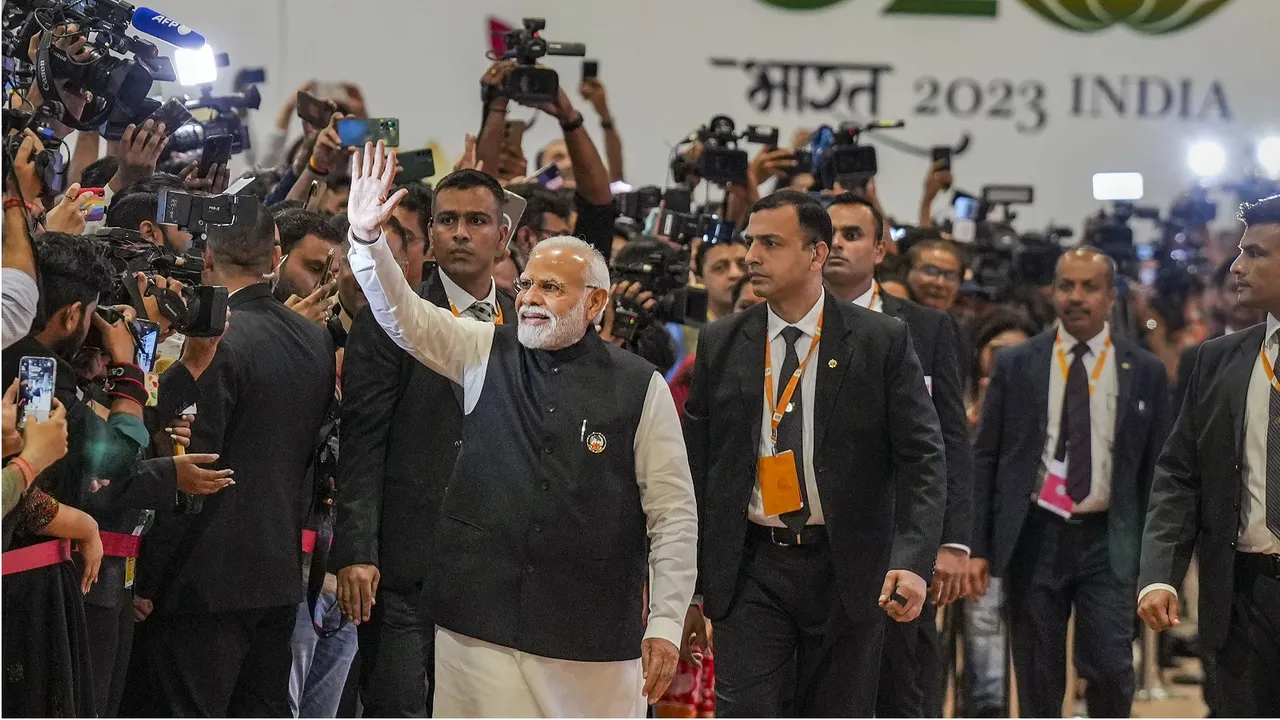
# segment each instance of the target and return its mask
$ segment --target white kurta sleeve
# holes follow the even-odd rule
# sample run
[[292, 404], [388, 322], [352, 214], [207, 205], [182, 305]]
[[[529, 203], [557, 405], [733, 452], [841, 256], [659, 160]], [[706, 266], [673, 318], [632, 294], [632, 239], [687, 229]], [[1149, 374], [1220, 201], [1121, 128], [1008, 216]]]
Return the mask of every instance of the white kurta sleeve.
[[404, 277], [401, 267], [390, 251], [383, 235], [375, 243], [366, 245], [351, 237], [348, 259], [352, 271], [362, 288], [377, 321], [395, 343], [429, 368], [463, 386], [467, 413], [473, 408], [482, 387], [494, 336], [494, 325], [469, 318], [457, 318], [449, 311], [417, 295]]
[[650, 383], [635, 440], [636, 473], [650, 541], [649, 561], [651, 574], [650, 611], [645, 638], [664, 638], [680, 648], [685, 617], [695, 586], [697, 570], [697, 508], [681, 426], [671, 393], [662, 376], [655, 372]]

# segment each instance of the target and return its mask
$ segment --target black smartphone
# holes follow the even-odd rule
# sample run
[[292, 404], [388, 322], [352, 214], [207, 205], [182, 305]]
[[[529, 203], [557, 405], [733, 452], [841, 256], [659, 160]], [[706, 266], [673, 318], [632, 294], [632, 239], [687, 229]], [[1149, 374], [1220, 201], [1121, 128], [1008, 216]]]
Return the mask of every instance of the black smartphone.
[[436, 174], [433, 149], [427, 148], [397, 154], [397, 160], [401, 168], [395, 177], [395, 184], [401, 184], [419, 182], [426, 178], [432, 177]]
[[932, 157], [932, 162], [936, 165], [941, 162], [943, 164], [937, 168], [943, 171], [951, 171], [952, 148], [945, 146], [934, 146], [931, 151]]
[[323, 128], [328, 125], [330, 117], [336, 110], [336, 105], [331, 101], [321, 99], [305, 91], [298, 91], [296, 98], [296, 113], [298, 117], [317, 128]]
[[132, 322], [135, 339], [135, 364], [147, 374], [154, 369], [160, 327], [158, 323], [144, 319], [136, 319]]
[[28, 417], [34, 417], [37, 422], [46, 422], [51, 412], [54, 395], [56, 372], [56, 361], [52, 357], [34, 356], [28, 356], [20, 358], [19, 371], [18, 426], [23, 427]]
[[206, 138], [197, 170], [197, 176], [201, 178], [207, 177], [209, 171], [212, 166], [229, 162], [231, 156], [232, 140], [231, 135], [215, 135]]
[[138, 106], [131, 119], [127, 117], [122, 120], [108, 120], [99, 129], [99, 133], [103, 139], [114, 141], [121, 139], [125, 130], [129, 124], [139, 125], [162, 107], [162, 103], [158, 100], [151, 98], [146, 98]]
[[163, 123], [165, 127], [165, 136], [169, 138], [181, 126], [192, 120], [192, 116], [181, 99], [175, 97], [170, 99], [152, 114], [149, 119], [154, 123]]
[[257, 68], [243, 68], [238, 71], [235, 77], [234, 84], [236, 88], [243, 88], [250, 85], [263, 84], [266, 82], [266, 73], [264, 68], [259, 67]]
[[590, 79], [594, 79], [598, 77], [598, 61], [594, 60], [582, 60], [582, 81], [585, 82]]

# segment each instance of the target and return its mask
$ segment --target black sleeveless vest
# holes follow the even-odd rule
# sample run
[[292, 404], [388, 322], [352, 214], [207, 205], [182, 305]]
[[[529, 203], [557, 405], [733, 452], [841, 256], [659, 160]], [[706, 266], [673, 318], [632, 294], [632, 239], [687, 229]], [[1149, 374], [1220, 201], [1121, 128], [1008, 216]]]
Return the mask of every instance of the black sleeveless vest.
[[639, 658], [642, 638], [642, 587], [647, 578], [647, 530], [635, 473], [634, 441], [654, 366], [602, 340], [591, 331], [576, 345], [557, 351], [528, 350], [518, 342], [516, 325], [497, 326], [482, 392], [473, 411], [463, 419], [463, 447], [443, 499], [425, 590], [432, 621], [450, 631], [535, 655], [577, 661], [618, 661]]

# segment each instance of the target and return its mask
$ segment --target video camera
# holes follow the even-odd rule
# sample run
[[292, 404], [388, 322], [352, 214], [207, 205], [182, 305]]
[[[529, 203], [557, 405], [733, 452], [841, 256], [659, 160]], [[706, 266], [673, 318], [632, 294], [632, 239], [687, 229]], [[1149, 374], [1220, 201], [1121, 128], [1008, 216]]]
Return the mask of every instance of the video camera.
[[[171, 59], [161, 56], [155, 43], [126, 34], [140, 12], [133, 6], [118, 0], [11, 0], [4, 8], [3, 52], [15, 74], [5, 82], [9, 87], [24, 87], [34, 78], [44, 99], [42, 112], [70, 127], [81, 130], [94, 130], [110, 120], [128, 122], [146, 114], [144, 103], [154, 80], [173, 81], [176, 77]], [[67, 37], [65, 27], [77, 24], [76, 36], [83, 36], [92, 57], [86, 61], [74, 61], [55, 45], [55, 41]], [[62, 103], [57, 81], [63, 81], [68, 92], [92, 94], [79, 118], [72, 115]], [[29, 42], [38, 33], [42, 33], [33, 68], [27, 53]]]
[[[972, 279], [967, 289], [994, 301], [1011, 298], [1019, 286], [1041, 287], [1052, 284], [1056, 263], [1062, 251], [1062, 241], [1075, 233], [1070, 227], [1051, 225], [1040, 231], [1021, 232], [1013, 226], [1018, 216], [1013, 206], [1034, 204], [1034, 187], [1026, 185], [989, 185], [983, 187], [977, 198], [957, 189], [954, 194], [956, 220], [951, 227], [952, 237], [969, 248]], [[998, 217], [991, 217], [997, 208], [1002, 211]]]
[[705, 289], [688, 286], [689, 268], [687, 251], [673, 258], [659, 249], [634, 262], [611, 265], [611, 279], [613, 283], [632, 282], [653, 293], [657, 302], [653, 310], [646, 310], [637, 303], [626, 298], [616, 297], [610, 300], [615, 303], [613, 334], [627, 343], [632, 342], [640, 330], [651, 321], [700, 326], [706, 322], [708, 303]]
[[176, 331], [188, 336], [199, 337], [219, 336], [224, 332], [228, 294], [226, 287], [201, 285], [201, 274], [204, 267], [203, 259], [197, 255], [176, 256], [167, 250], [152, 243], [135, 231], [119, 228], [104, 228], [93, 237], [103, 248], [115, 271], [116, 281], [108, 293], [107, 305], [127, 304], [133, 306], [140, 317], [147, 317], [142, 295], [138, 289], [134, 274], [141, 271], [149, 276], [164, 276], [183, 283], [181, 293], [162, 288], [151, 282], [144, 295], [155, 297], [161, 313], [169, 320]]
[[208, 138], [224, 135], [231, 137], [231, 154], [237, 154], [251, 147], [250, 132], [238, 113], [247, 110], [257, 110], [262, 102], [257, 86], [251, 86], [244, 92], [214, 97], [211, 86], [205, 85], [202, 89], [200, 97], [186, 102], [185, 107], [195, 118], [204, 117], [179, 127], [170, 140], [168, 148], [175, 152], [188, 152], [201, 149]]
[[844, 123], [836, 129], [823, 125], [811, 134], [806, 148], [796, 151], [797, 168], [795, 172], [811, 172], [815, 179], [814, 190], [831, 190], [838, 183], [847, 190], [865, 187], [878, 171], [877, 150], [872, 146], [860, 144], [863, 135], [871, 132], [905, 127], [905, 121], [880, 120], [864, 124]]
[[738, 147], [740, 141], [776, 147], [778, 140], [778, 128], [769, 126], [749, 125], [739, 133], [732, 119], [724, 115], [715, 115], [709, 123], [698, 128], [686, 138], [685, 143], [696, 141], [701, 142], [701, 151], [695, 162], [691, 162], [681, 154], [672, 159], [671, 168], [675, 182], [684, 184], [692, 174], [696, 174], [711, 183], [719, 185], [743, 184], [747, 182], [749, 160], [746, 151]]
[[208, 196], [194, 194], [167, 188], [159, 190], [156, 222], [175, 225], [181, 229], [192, 233], [197, 239], [197, 247], [200, 247], [210, 225], [230, 225], [235, 222], [240, 202], [257, 202], [256, 198], [227, 194]]
[[[39, 124], [32, 128], [41, 139], [42, 146], [32, 154], [31, 159], [46, 193], [60, 193], [64, 185], [66, 165], [61, 151], [63, 144], [53, 129], [43, 124]], [[21, 132], [10, 134], [11, 129], [21, 130], [30, 126], [33, 119], [30, 114], [11, 109], [3, 109], [4, 155], [5, 163], [13, 163], [24, 138]], [[24, 198], [30, 200], [35, 198]]]
[[504, 92], [508, 98], [518, 103], [553, 103], [558, 99], [559, 91], [558, 75], [553, 69], [537, 66], [538, 59], [546, 55], [559, 56], [586, 56], [586, 46], [582, 43], [565, 43], [548, 41], [538, 35], [546, 27], [545, 18], [523, 18], [522, 23], [523, 27], [509, 31], [504, 37], [506, 52], [499, 59], [516, 59], [517, 65], [505, 79]]

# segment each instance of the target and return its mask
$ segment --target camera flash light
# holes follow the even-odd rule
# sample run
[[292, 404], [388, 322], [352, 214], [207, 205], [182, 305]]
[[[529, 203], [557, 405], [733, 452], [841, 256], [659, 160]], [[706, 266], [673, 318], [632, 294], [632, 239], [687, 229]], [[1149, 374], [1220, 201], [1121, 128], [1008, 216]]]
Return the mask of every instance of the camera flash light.
[[1220, 143], [1213, 141], [1200, 141], [1193, 145], [1188, 152], [1188, 164], [1193, 173], [1202, 178], [1210, 178], [1221, 174], [1226, 167], [1227, 159], [1226, 151]]
[[181, 85], [200, 85], [214, 82], [217, 77], [217, 67], [214, 52], [210, 45], [206, 44], [195, 50], [180, 48], [175, 49], [173, 58], [178, 80]]
[[1144, 181], [1142, 173], [1130, 172], [1094, 173], [1092, 181], [1094, 199], [1100, 201], [1134, 201], [1142, 199], [1144, 195]]
[[1275, 178], [1280, 177], [1280, 136], [1273, 136], [1262, 140], [1257, 147], [1257, 162], [1269, 177]]

